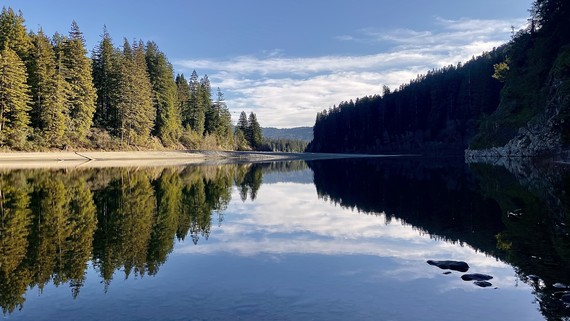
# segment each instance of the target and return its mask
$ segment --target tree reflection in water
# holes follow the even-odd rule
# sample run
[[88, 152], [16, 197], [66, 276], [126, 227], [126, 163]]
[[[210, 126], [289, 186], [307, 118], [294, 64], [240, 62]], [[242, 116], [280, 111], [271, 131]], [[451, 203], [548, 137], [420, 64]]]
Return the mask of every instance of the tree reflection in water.
[[0, 305], [4, 313], [10, 313], [24, 305], [26, 289], [36, 287], [41, 291], [50, 281], [55, 285], [70, 284], [73, 298], [78, 295], [85, 281], [87, 268], [90, 260], [100, 276], [106, 291], [116, 271], [123, 270], [126, 278], [132, 276], [155, 275], [173, 249], [175, 240], [183, 240], [189, 235], [194, 244], [210, 236], [213, 214], [217, 214], [217, 224], [221, 224], [224, 210], [231, 199], [231, 188], [235, 181], [244, 199], [254, 199], [261, 184], [262, 172], [268, 170], [290, 170], [291, 162], [280, 164], [244, 164], [217, 166], [179, 167], [136, 169], [123, 168], [60, 170], [17, 170], [0, 173]]
[[465, 165], [463, 159], [389, 158], [378, 160], [332, 160], [324, 162], [309, 162], [319, 197], [368, 214], [385, 213], [388, 220], [391, 216], [411, 225], [434, 238], [461, 244], [465, 243], [514, 267], [519, 279], [529, 284], [533, 289], [542, 314], [549, 320], [570, 319], [570, 309], [560, 298], [562, 292], [570, 290], [554, 287], [555, 283], [570, 284], [570, 224], [570, 166], [550, 162], [536, 163], [529, 159], [512, 160], [503, 166], [484, 164]]
[[[302, 162], [134, 169], [122, 168], [62, 170], [15, 170], [0, 173], [0, 305], [6, 314], [23, 307], [26, 290], [37, 287], [41, 291], [49, 282], [56, 285], [69, 284], [73, 298], [78, 295], [86, 279], [86, 271], [90, 262], [101, 278], [105, 290], [110, 286], [116, 273], [124, 273], [124, 278], [156, 275], [173, 250], [175, 242], [190, 238], [195, 245], [208, 239], [213, 225], [223, 224], [224, 212], [230, 201], [232, 186], [236, 187], [242, 200], [256, 199], [265, 174], [269, 172], [302, 170], [308, 166]], [[466, 244], [513, 266], [519, 279], [532, 286], [542, 314], [549, 320], [567, 319], [570, 314], [560, 299], [560, 290], [552, 285], [558, 283], [570, 284], [570, 278], [566, 273], [570, 268], [569, 208], [570, 172], [567, 166], [557, 165], [541, 166], [523, 165], [510, 168], [480, 164], [466, 166], [462, 160], [428, 160], [417, 158], [397, 158], [374, 160], [330, 160], [309, 162], [319, 197], [364, 214], [384, 213], [388, 221], [395, 218], [434, 238], [457, 244]]]

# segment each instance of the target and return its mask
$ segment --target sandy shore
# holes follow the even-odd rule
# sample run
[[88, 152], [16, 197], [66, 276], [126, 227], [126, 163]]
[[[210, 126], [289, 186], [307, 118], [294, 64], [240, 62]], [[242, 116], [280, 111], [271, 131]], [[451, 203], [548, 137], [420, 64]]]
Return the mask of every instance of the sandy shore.
[[325, 154], [298, 153], [264, 152], [205, 151], [141, 151], [107, 152], [91, 151], [87, 152], [16, 152], [0, 153], [0, 169], [5, 168], [63, 168], [86, 167], [128, 167], [151, 166], [166, 166], [200, 164], [216, 164], [242, 162], [253, 162], [287, 160], [303, 160], [333, 158], [360, 157], [374, 157], [369, 155]]

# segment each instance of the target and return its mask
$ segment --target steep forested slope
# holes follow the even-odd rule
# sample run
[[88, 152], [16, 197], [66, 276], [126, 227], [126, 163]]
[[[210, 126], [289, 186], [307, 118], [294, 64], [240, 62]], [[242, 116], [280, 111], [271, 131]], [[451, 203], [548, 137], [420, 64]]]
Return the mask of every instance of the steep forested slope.
[[309, 146], [309, 150], [314, 152], [419, 153], [461, 153], [468, 147], [468, 157], [483, 155], [529, 155], [558, 154], [570, 146], [570, 31], [567, 24], [570, 20], [569, 0], [536, 0], [532, 7], [528, 27], [516, 34], [510, 42], [463, 65], [453, 66], [430, 72], [393, 92], [385, 89], [383, 95], [369, 96], [335, 106], [318, 114], [314, 129], [314, 139]]
[[477, 129], [479, 116], [485, 113], [491, 114], [498, 105], [502, 83], [492, 77], [494, 71], [493, 66], [505, 59], [505, 51], [502, 47], [473, 59], [463, 65], [451, 66], [429, 72], [392, 92], [385, 87], [383, 95], [378, 95], [360, 98], [355, 101], [343, 102], [339, 105], [319, 113], [314, 128], [314, 139], [308, 149], [314, 152], [357, 152], [372, 153], [395, 152], [432, 152], [444, 150], [461, 154]]

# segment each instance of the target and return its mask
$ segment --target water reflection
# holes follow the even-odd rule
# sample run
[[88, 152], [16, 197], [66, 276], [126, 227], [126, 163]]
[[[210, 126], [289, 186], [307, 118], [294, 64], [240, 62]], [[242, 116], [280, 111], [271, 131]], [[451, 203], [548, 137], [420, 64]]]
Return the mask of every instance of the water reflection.
[[[554, 283], [569, 284], [570, 240], [567, 227], [568, 219], [570, 178], [567, 168], [560, 166], [506, 167], [476, 164], [467, 166], [460, 160], [428, 160], [416, 158], [339, 160], [188, 167], [4, 171], [0, 175], [0, 307], [8, 314], [23, 307], [30, 287], [41, 292], [52, 285], [69, 285], [72, 297], [81, 297], [91, 276], [96, 275], [98, 288], [107, 293], [121, 278], [132, 279], [160, 275], [166, 278], [171, 274], [158, 272], [174, 259], [179, 269], [187, 269], [190, 261], [195, 288], [207, 289], [203, 298], [192, 296], [195, 306], [210, 306], [215, 319], [223, 319], [222, 312], [233, 318], [231, 306], [211, 306], [216, 299], [227, 297], [241, 304], [255, 302], [270, 312], [293, 304], [307, 309], [307, 318], [326, 318], [322, 311], [335, 311], [330, 318], [376, 319], [380, 308], [374, 297], [405, 312], [406, 303], [415, 300], [429, 302], [417, 308], [411, 316], [424, 316], [433, 304], [446, 307], [445, 314], [462, 320], [466, 302], [481, 307], [495, 292], [478, 292], [476, 287], [461, 280], [459, 274], [445, 275], [424, 262], [429, 259], [455, 259], [468, 261], [474, 272], [491, 274], [493, 286], [498, 288], [494, 308], [472, 317], [499, 320], [510, 302], [518, 311], [508, 315], [523, 315], [534, 308], [521, 292], [532, 290], [541, 313], [549, 320], [559, 320], [570, 316]], [[163, 280], [174, 290], [187, 294], [188, 286], [180, 287], [180, 278], [189, 274], [172, 273], [172, 281]], [[265, 261], [290, 263], [263, 268]], [[232, 266], [233, 277], [215, 277], [227, 273], [227, 266]], [[283, 309], [283, 318], [299, 318]], [[165, 301], [174, 302], [184, 295], [180, 294]], [[313, 293], [318, 300], [302, 294]], [[395, 318], [411, 315], [393, 314]]]
[[444, 160], [408, 159], [385, 159], [381, 161], [359, 161], [359, 166], [354, 166], [354, 160], [337, 160], [326, 162], [310, 162], [319, 196], [342, 206], [367, 213], [387, 212], [387, 219], [396, 218], [419, 229], [435, 238], [462, 244], [468, 244], [475, 249], [509, 264], [514, 267], [518, 278], [532, 287], [541, 312], [549, 321], [570, 318], [570, 307], [560, 299], [570, 288], [562, 288], [570, 283], [570, 276], [566, 273], [570, 268], [570, 199], [567, 192], [570, 186], [570, 167], [550, 162], [536, 164], [529, 161], [504, 164], [472, 164], [467, 168], [461, 160], [448, 159]]
[[189, 236], [194, 244], [210, 236], [213, 215], [216, 224], [221, 224], [224, 210], [231, 198], [231, 188], [234, 183], [239, 187], [242, 199], [255, 199], [264, 170], [287, 170], [295, 164], [282, 163], [278, 164], [243, 164], [231, 166], [139, 169], [54, 170], [28, 170], [6, 171], [0, 175], [0, 305], [5, 314], [22, 308], [28, 287], [37, 287], [41, 292], [48, 282], [57, 286], [69, 282], [74, 298], [78, 295], [85, 281], [88, 264], [91, 260], [107, 289], [116, 271], [123, 270], [125, 278], [156, 274], [173, 249], [175, 239], [182, 240]]

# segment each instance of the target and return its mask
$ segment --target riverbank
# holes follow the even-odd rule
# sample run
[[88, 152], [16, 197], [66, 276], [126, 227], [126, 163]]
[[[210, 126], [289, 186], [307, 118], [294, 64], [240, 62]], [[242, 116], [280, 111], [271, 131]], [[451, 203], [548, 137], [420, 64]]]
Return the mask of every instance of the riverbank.
[[63, 168], [86, 167], [145, 167], [201, 164], [217, 164], [241, 162], [255, 162], [289, 160], [305, 160], [362, 157], [381, 157], [377, 155], [331, 154], [299, 153], [267, 152], [207, 151], [184, 150], [186, 151], [136, 151], [102, 152], [97, 151], [75, 152], [14, 152], [0, 153], [0, 169], [31, 168]]

